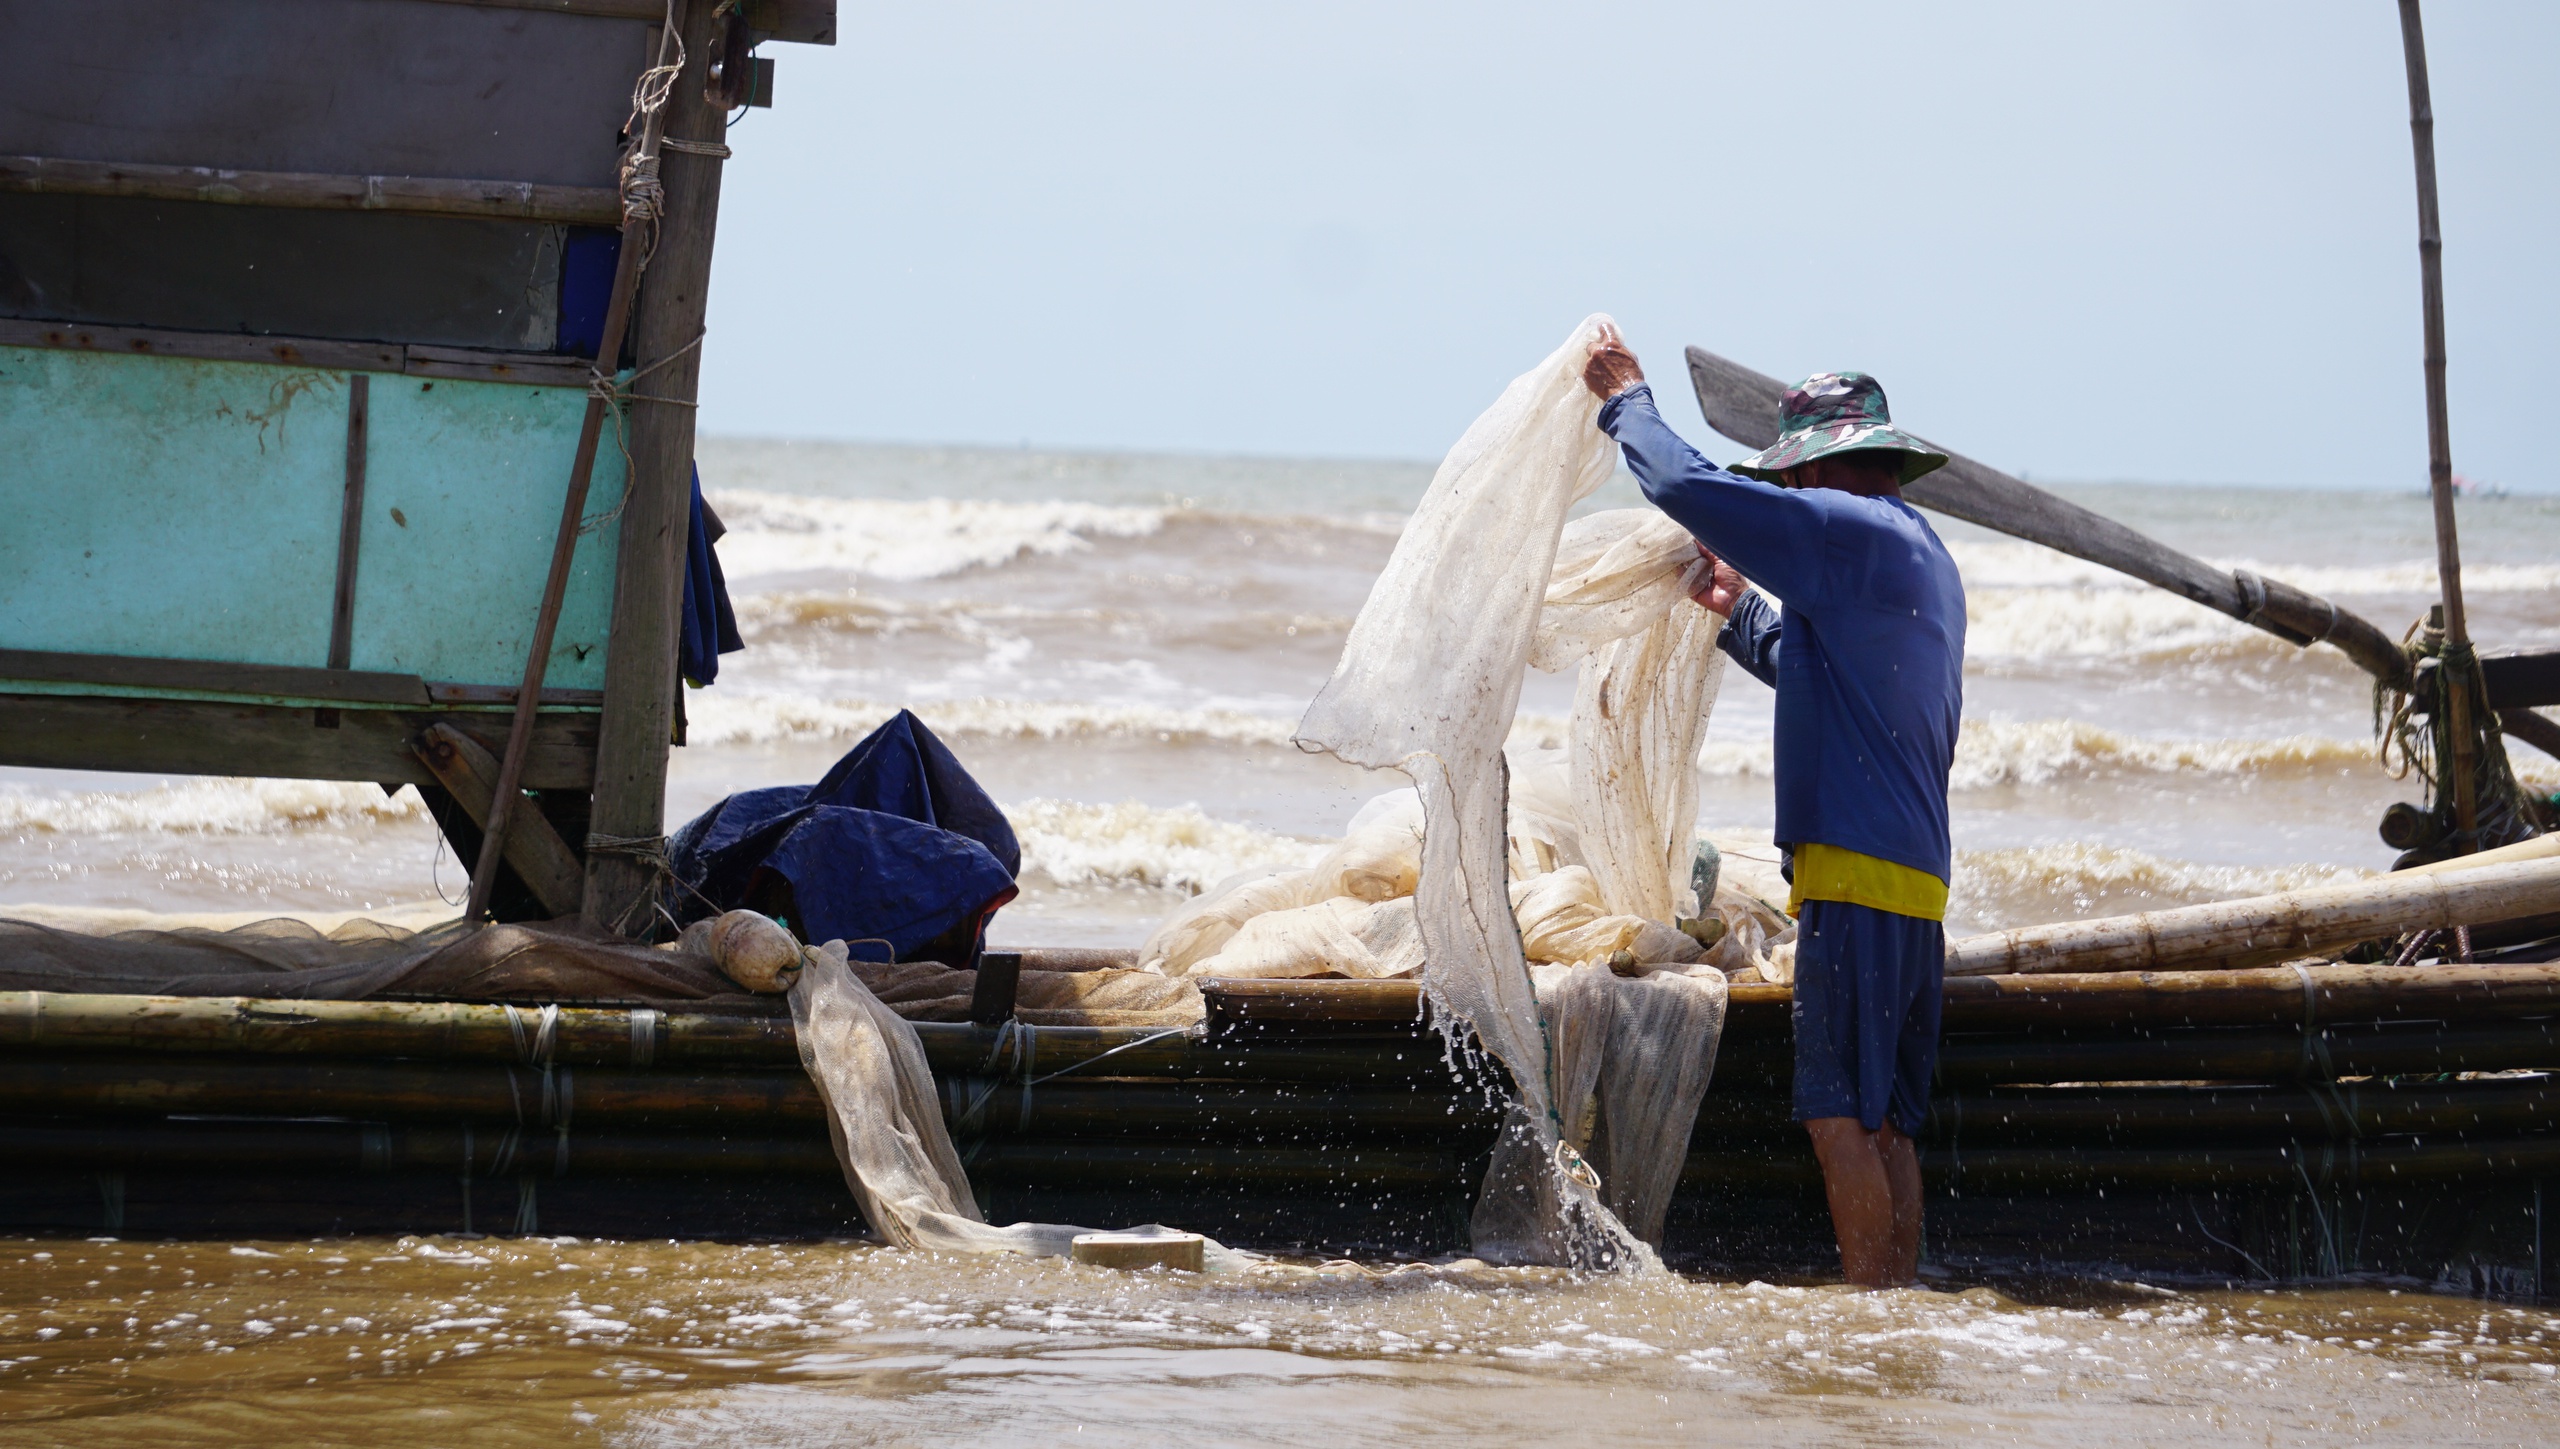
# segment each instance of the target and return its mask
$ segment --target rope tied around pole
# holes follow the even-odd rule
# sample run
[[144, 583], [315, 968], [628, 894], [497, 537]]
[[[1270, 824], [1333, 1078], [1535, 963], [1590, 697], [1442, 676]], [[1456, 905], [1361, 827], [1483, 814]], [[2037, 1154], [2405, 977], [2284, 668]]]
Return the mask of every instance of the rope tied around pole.
[[[2444, 823], [2444, 839], [2460, 855], [2533, 837], [2549, 826], [2513, 771], [2497, 711], [2491, 709], [2477, 651], [2470, 642], [2451, 639], [2427, 618], [2420, 618], [2404, 634], [2401, 649], [2410, 662], [2408, 690], [2377, 679], [2373, 699], [2378, 761], [2395, 780], [2417, 776], [2429, 807]], [[2458, 787], [2454, 763], [2463, 753], [2470, 756], [2474, 824], [2462, 830], [2451, 809]], [[2468, 752], [2455, 748], [2456, 694], [2469, 706], [2459, 714], [2473, 735]]]
[[690, 407], [699, 405], [686, 400], [636, 392], [633, 387], [641, 378], [697, 351], [707, 338], [707, 327], [684, 345], [651, 362], [634, 369], [627, 378], [606, 373], [600, 364], [591, 367], [587, 390], [590, 397], [602, 402], [611, 419], [617, 448], [625, 459], [624, 486], [620, 501], [603, 513], [581, 519], [577, 530], [581, 537], [597, 532], [618, 519], [628, 505], [636, 464], [629, 447], [628, 404], [633, 401], [647, 401]]

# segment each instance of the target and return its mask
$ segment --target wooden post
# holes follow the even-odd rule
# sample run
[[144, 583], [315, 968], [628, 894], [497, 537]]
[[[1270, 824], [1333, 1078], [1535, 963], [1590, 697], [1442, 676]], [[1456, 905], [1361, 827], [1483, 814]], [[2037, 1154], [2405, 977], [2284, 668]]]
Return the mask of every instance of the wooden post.
[[714, 0], [683, 0], [679, 25], [687, 61], [666, 105], [661, 171], [665, 201], [659, 246], [644, 276], [635, 315], [638, 367], [657, 367], [636, 385], [628, 429], [632, 464], [624, 503], [587, 862], [584, 914], [591, 923], [613, 930], [645, 935], [658, 861], [622, 843], [655, 841], [664, 834], [664, 789], [677, 677], [678, 624], [695, 430], [694, 411], [722, 162], [696, 148], [719, 147], [725, 135], [725, 113], [704, 98], [705, 68], [714, 55]]
[[327, 668], [342, 670], [351, 667], [352, 632], [369, 448], [369, 374], [352, 371], [348, 385], [348, 415], [341, 525], [331, 631]]
[[2423, 362], [2428, 425], [2430, 487], [2444, 615], [2444, 651], [2452, 667], [2439, 676], [2440, 701], [2451, 743], [2449, 766], [2456, 817], [2456, 853], [2477, 849], [2476, 741], [2471, 694], [2477, 666], [2472, 662], [2462, 593], [2450, 453], [2440, 234], [2431, 100], [2419, 0], [2400, 0], [2417, 194], [2423, 306]]

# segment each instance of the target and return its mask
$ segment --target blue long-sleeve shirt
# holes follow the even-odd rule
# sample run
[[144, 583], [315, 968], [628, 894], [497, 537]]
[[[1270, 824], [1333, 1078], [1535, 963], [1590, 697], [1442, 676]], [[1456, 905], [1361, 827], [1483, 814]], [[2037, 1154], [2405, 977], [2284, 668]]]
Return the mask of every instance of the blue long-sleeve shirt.
[[1620, 443], [1629, 466], [1652, 503], [1784, 606], [1774, 620], [1765, 604], [1749, 598], [1732, 614], [1728, 653], [1775, 688], [1776, 840], [1792, 847], [1823, 844], [1883, 859], [1948, 880], [1952, 870], [1946, 789], [1961, 717], [1961, 674], [1966, 618], [1961, 578], [1945, 547], [1919, 512], [1903, 501], [1826, 489], [1787, 490], [1711, 465], [1662, 421], [1648, 387], [1638, 386], [1604, 404], [1598, 425]]

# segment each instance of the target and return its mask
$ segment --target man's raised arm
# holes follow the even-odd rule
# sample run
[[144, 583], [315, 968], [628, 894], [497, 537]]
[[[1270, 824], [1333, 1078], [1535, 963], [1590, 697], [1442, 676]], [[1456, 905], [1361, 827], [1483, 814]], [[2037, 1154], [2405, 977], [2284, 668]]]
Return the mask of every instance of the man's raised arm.
[[1627, 463], [1649, 500], [1714, 552], [1783, 601], [1803, 608], [1818, 605], [1824, 558], [1825, 511], [1814, 499], [1719, 468], [1706, 460], [1662, 420], [1638, 364], [1612, 326], [1595, 343], [1584, 376], [1587, 387], [1605, 399], [1597, 425], [1620, 443]]

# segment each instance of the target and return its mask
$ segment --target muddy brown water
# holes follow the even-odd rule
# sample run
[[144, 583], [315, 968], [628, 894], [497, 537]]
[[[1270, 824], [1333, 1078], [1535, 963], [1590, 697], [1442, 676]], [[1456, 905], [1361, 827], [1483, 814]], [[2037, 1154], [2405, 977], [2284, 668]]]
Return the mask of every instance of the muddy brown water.
[[1964, 1284], [1873, 1294], [1826, 1285], [1576, 1275], [1453, 1264], [1285, 1264], [1248, 1274], [1126, 1273], [1053, 1261], [941, 1256], [852, 1243], [779, 1245], [402, 1238], [289, 1242], [13, 1240], [0, 1244], [0, 1445], [455, 1444], [1220, 1444], [1607, 1443], [1611, 1444], [2300, 1443], [2548, 1444], [2560, 1438], [2560, 1313], [2372, 1285], [2283, 1290], [2104, 1282]]

